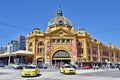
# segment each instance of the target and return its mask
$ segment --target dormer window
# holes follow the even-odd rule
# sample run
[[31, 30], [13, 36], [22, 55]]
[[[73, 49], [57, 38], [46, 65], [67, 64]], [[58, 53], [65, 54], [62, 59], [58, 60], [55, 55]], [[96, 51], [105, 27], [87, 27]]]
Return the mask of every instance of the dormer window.
[[61, 19], [59, 22], [59, 26], [63, 26], [63, 21]]

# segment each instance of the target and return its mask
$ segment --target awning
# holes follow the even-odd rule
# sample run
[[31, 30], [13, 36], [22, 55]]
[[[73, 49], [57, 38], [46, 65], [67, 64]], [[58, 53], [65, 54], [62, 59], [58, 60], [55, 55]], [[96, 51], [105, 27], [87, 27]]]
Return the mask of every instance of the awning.
[[33, 53], [29, 51], [20, 50], [12, 53], [11, 54], [13, 57], [15, 55], [16, 56], [20, 55], [21, 56], [33, 55]]
[[33, 53], [29, 51], [22, 50], [18, 50], [18, 51], [12, 53], [8, 53], [0, 54], [0, 57], [8, 57], [9, 55], [14, 56], [28, 56], [33, 55]]
[[3, 53], [5, 54], [0, 54], [0, 57], [8, 57], [9, 55], [9, 53]]

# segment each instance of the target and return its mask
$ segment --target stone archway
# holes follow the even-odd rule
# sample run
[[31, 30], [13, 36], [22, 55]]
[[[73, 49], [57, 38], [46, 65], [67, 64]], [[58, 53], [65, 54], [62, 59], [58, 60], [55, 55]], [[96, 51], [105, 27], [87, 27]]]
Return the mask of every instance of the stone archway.
[[69, 53], [67, 51], [63, 50], [59, 50], [55, 52], [52, 57], [52, 63], [54, 64], [62, 62], [65, 63], [69, 63], [71, 61], [71, 57]]

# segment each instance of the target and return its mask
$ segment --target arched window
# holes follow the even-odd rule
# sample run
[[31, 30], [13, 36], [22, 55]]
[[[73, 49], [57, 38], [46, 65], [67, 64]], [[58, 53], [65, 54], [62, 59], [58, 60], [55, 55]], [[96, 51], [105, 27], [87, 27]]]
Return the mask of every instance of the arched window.
[[70, 57], [69, 53], [63, 50], [60, 50], [56, 52], [53, 56], [53, 58], [70, 58]]
[[30, 41], [29, 48], [29, 49], [27, 50], [32, 51], [32, 41], [31, 43]]
[[29, 47], [33, 46], [32, 45], [32, 42], [30, 42]]
[[39, 46], [43, 46], [44, 44], [41, 40], [38, 44]]
[[77, 45], [81, 46], [83, 44], [79, 41], [78, 40]]

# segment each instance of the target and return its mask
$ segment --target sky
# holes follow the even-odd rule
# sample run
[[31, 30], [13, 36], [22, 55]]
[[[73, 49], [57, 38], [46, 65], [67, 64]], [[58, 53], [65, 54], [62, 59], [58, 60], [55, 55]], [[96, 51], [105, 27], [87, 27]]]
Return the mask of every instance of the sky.
[[14, 40], [18, 35], [22, 35], [26, 37], [29, 32], [32, 32], [33, 29], [37, 27], [41, 29], [42, 32], [45, 32], [47, 27], [47, 25], [51, 18], [53, 18], [54, 15], [53, 14], [55, 11], [59, 9], [59, 5], [61, 5], [61, 8], [60, 8], [63, 12], [63, 16], [69, 19], [71, 22], [76, 31], [77, 32], [79, 28], [83, 28], [85, 29], [87, 33], [89, 33], [91, 37], [100, 41], [104, 44], [107, 45], [110, 43], [111, 43], [117, 47], [120, 48], [120, 5], [120, 0], [0, 0], [0, 46], [6, 46], [10, 40]]

